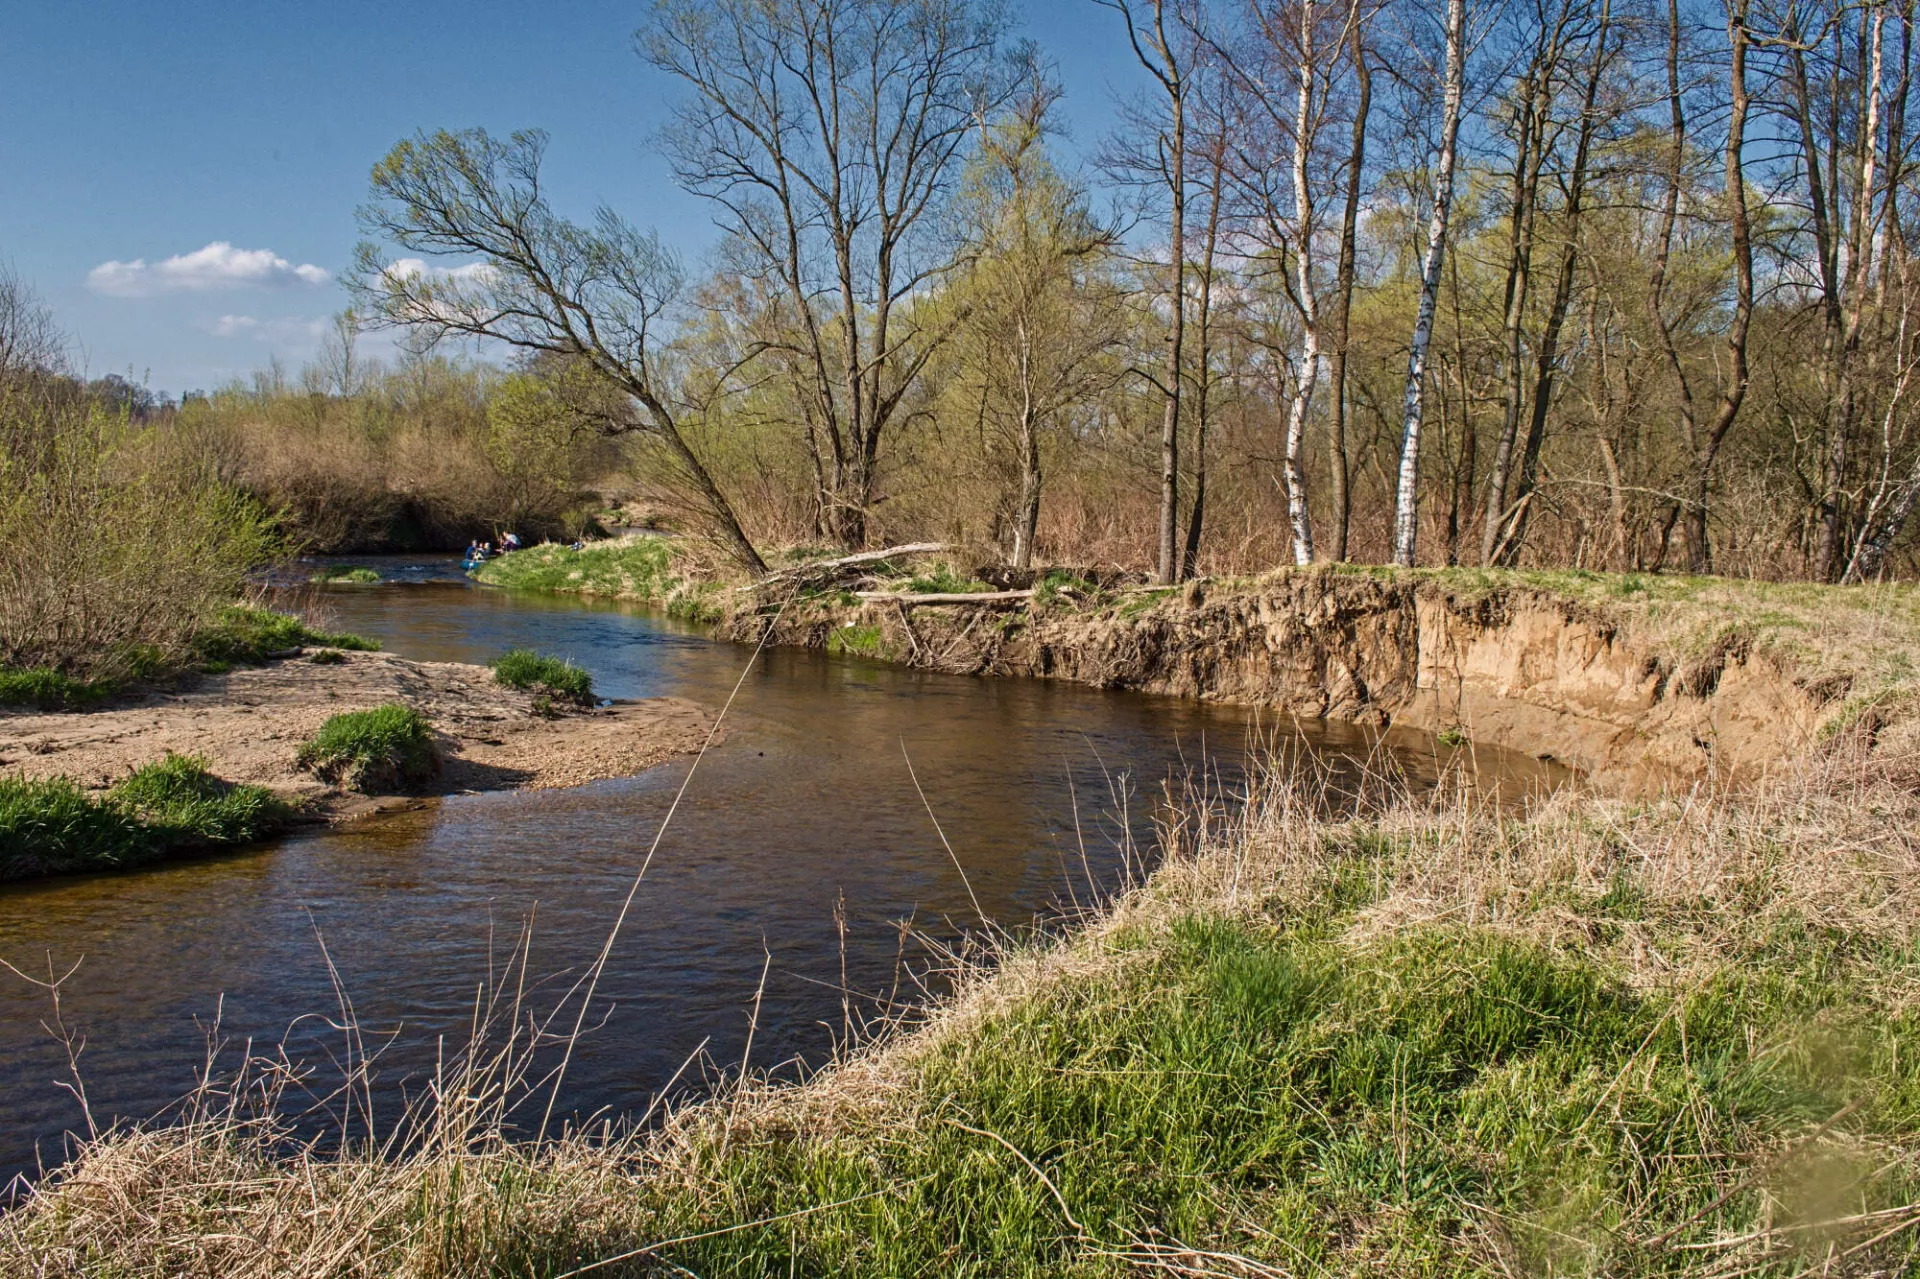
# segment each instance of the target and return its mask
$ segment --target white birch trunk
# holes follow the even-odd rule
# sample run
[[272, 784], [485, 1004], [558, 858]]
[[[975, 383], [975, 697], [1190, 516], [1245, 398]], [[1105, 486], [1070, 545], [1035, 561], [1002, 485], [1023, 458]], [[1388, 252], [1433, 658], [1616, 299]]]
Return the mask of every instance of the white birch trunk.
[[1312, 271], [1314, 227], [1312, 194], [1308, 182], [1308, 158], [1312, 147], [1315, 58], [1316, 5], [1309, 0], [1300, 4], [1300, 55], [1292, 163], [1295, 209], [1295, 250], [1297, 298], [1302, 317], [1303, 347], [1293, 400], [1289, 410], [1285, 458], [1285, 476], [1295, 564], [1309, 566], [1315, 558], [1302, 455], [1305, 425], [1317, 383], [1320, 353], [1319, 318]]
[[1394, 564], [1403, 567], [1413, 567], [1417, 529], [1418, 454], [1423, 414], [1424, 371], [1432, 332], [1453, 192], [1456, 148], [1464, 86], [1465, 0], [1449, 0], [1446, 40], [1446, 62], [1441, 147], [1434, 179], [1433, 206], [1423, 264], [1421, 290], [1410, 348], [1403, 423], [1403, 443], [1398, 480], [1394, 537]]

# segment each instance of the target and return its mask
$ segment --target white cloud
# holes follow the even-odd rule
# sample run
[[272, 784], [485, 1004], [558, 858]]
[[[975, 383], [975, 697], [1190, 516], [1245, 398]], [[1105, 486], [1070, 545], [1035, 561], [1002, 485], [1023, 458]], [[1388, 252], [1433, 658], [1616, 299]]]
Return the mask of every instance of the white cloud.
[[206, 291], [246, 287], [282, 288], [325, 285], [333, 278], [327, 270], [311, 264], [295, 265], [266, 249], [239, 249], [225, 241], [215, 241], [196, 251], [150, 264], [143, 259], [104, 262], [88, 273], [88, 286], [97, 292], [117, 297], [143, 297], [173, 291]]
[[409, 280], [424, 275], [433, 280], [451, 281], [459, 284], [484, 283], [494, 274], [494, 268], [487, 263], [477, 262], [448, 267], [433, 265], [419, 258], [398, 258], [386, 266], [384, 274], [397, 280]]
[[280, 345], [311, 345], [325, 332], [330, 322], [326, 318], [310, 319], [291, 317], [264, 320], [245, 314], [223, 314], [207, 327], [215, 336], [225, 338], [249, 337], [262, 342]]

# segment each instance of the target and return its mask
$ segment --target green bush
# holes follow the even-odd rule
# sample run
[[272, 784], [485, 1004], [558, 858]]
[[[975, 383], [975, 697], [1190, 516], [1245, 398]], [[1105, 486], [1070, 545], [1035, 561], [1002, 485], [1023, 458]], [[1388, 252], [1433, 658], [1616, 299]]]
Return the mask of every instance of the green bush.
[[0, 706], [30, 707], [40, 709], [60, 709], [82, 706], [99, 701], [112, 692], [112, 681], [78, 679], [49, 667], [20, 668], [0, 667]]
[[44, 875], [118, 869], [145, 864], [179, 852], [249, 843], [268, 837], [283, 827], [290, 813], [286, 805], [264, 787], [228, 783], [209, 774], [202, 759], [172, 755], [142, 768], [102, 796], [90, 793], [68, 778], [38, 779], [0, 778], [0, 881]]
[[544, 693], [551, 698], [580, 705], [591, 705], [594, 699], [591, 676], [587, 671], [569, 661], [543, 655], [524, 649], [513, 649], [493, 662], [491, 668], [498, 683], [519, 690]]
[[310, 581], [316, 584], [373, 584], [382, 581], [378, 571], [368, 567], [339, 564], [324, 566], [310, 577]]
[[379, 643], [356, 635], [315, 630], [297, 616], [257, 607], [235, 606], [222, 610], [215, 625], [200, 632], [194, 639], [194, 651], [201, 664], [258, 664], [275, 654], [308, 645], [321, 645], [357, 651], [374, 651]]
[[428, 721], [418, 711], [397, 702], [370, 709], [332, 716], [298, 754], [299, 764], [330, 783], [369, 793], [393, 791], [425, 782], [440, 771]]

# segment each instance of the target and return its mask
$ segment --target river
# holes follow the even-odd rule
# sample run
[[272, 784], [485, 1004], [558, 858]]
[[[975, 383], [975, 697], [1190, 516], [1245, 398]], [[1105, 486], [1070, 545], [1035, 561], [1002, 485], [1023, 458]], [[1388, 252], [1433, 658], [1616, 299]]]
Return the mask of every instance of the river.
[[[635, 899], [559, 1097], [566, 1117], [638, 1115], [670, 1080], [685, 1088], [740, 1064], [757, 1003], [750, 1062], [755, 1069], [822, 1060], [854, 1010], [913, 1001], [930, 953], [901, 923], [944, 945], [984, 915], [1019, 927], [1117, 882], [1127, 861], [1151, 861], [1154, 805], [1167, 783], [1201, 779], [1230, 793], [1250, 743], [1275, 732], [1336, 765], [1387, 748], [1414, 778], [1431, 778], [1446, 751], [1418, 735], [1375, 736], [1340, 724], [1279, 725], [1247, 709], [1037, 681], [949, 677], [808, 651], [768, 650], [745, 680], [720, 744], [702, 763]], [[599, 949], [690, 763], [682, 758], [638, 776], [559, 791], [458, 795], [352, 826], [228, 855], [122, 873], [0, 887], [0, 958], [31, 976], [67, 973], [59, 1003], [95, 1123], [155, 1115], [193, 1087], [216, 1016], [230, 1066], [249, 1040], [316, 1064], [315, 1089], [324, 1095], [346, 1049], [333, 973], [380, 1056], [376, 1098], [389, 1116], [444, 1048], [464, 1042], [477, 991], [531, 919], [530, 1006], [545, 1007]], [[516, 645], [568, 657], [589, 668], [603, 697], [675, 696], [721, 706], [751, 654], [640, 606], [476, 589], [446, 560], [370, 560], [390, 579], [380, 586], [326, 590], [330, 620], [411, 659], [483, 662]], [[7, 1176], [62, 1159], [66, 1133], [86, 1126], [45, 991], [0, 970], [0, 1167]], [[1510, 790], [1546, 779], [1529, 761], [1480, 754], [1485, 773]]]

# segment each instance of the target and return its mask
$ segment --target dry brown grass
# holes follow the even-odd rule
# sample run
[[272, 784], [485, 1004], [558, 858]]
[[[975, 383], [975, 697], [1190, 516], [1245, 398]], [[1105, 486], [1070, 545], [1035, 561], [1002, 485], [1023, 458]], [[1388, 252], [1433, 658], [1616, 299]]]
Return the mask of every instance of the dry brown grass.
[[[1920, 937], [1920, 798], [1842, 757], [1753, 793], [1696, 793], [1638, 805], [1566, 790], [1517, 811], [1459, 787], [1373, 799], [1330, 815], [1325, 788], [1276, 777], [1244, 808], [1191, 807], [1169, 831], [1169, 859], [1150, 879], [1056, 942], [1007, 948], [994, 965], [961, 959], [957, 991], [918, 1026], [897, 1025], [799, 1087], [750, 1082], [673, 1113], [648, 1132], [571, 1133], [537, 1144], [508, 1136], [512, 1105], [538, 1091], [536, 1027], [503, 977], [475, 1016], [477, 1049], [444, 1071], [427, 1103], [382, 1143], [339, 1152], [294, 1138], [279, 1118], [296, 1080], [284, 1063], [266, 1063], [192, 1100], [185, 1125], [104, 1136], [0, 1224], [0, 1268], [17, 1275], [399, 1276], [438, 1279], [478, 1274], [685, 1273], [651, 1267], [665, 1240], [757, 1229], [757, 1189], [728, 1151], [920, 1141], [943, 1103], [924, 1086], [928, 1071], [964, 1058], [983, 1029], [1077, 989], [1114, 988], [1128, 965], [1154, 965], [1160, 945], [1196, 914], [1276, 928], [1339, 913], [1342, 944], [1360, 953], [1432, 926], [1499, 932], [1599, 966], [1632, 990], [1694, 992], [1719, 975], [1792, 966], [1796, 948], [1831, 943], [1856, 960], [1848, 989], [1892, 1017], [1915, 1008], [1915, 973], [1898, 960]], [[1781, 1255], [1789, 1236], [1736, 1239], [1649, 1264], [1649, 1273], [1728, 1274]], [[1899, 1143], [1816, 1133], [1753, 1148], [1754, 1167], [1819, 1140], [1920, 1176], [1920, 1132]], [[1831, 1273], [1881, 1275], [1886, 1245], [1873, 1244]], [[1508, 1245], [1497, 1228], [1468, 1250], [1496, 1274]], [[798, 1231], [833, 1204], [802, 1196], [781, 1230]], [[1919, 1208], [1868, 1220], [1873, 1229], [1920, 1223]], [[355, 1083], [347, 1080], [329, 1104], [351, 1116]], [[1161, 1272], [1199, 1275], [1199, 1252]], [[1358, 1266], [1373, 1245], [1361, 1231], [1347, 1260]], [[1835, 1236], [1851, 1249], [1867, 1236], [1843, 1222]]]

